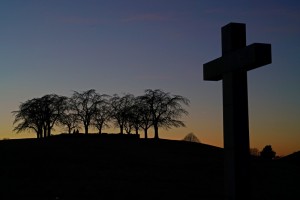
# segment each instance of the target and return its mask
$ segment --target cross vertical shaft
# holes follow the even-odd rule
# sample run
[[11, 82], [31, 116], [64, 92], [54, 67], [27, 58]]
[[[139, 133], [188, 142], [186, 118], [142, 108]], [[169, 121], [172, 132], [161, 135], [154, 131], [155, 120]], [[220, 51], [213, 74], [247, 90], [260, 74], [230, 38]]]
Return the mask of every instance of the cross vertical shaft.
[[204, 80], [215, 81], [223, 80], [223, 117], [225, 164], [225, 189], [226, 199], [235, 200], [246, 200], [250, 199], [250, 191], [251, 181], [249, 173], [250, 150], [249, 139], [249, 128], [247, 80], [247, 71], [272, 63], [271, 52], [271, 44], [256, 43], [246, 46], [246, 25], [239, 23], [230, 23], [222, 28], [222, 57], [218, 58], [203, 65], [203, 74]]
[[[250, 186], [249, 181], [249, 138], [248, 101], [247, 88], [247, 70], [239, 70], [237, 71], [228, 72], [223, 74], [223, 116], [224, 138], [225, 164], [225, 191], [229, 194], [225, 194], [231, 199], [247, 199], [249, 187]], [[246, 31], [245, 24], [232, 24], [229, 26], [224, 26], [222, 29], [222, 56], [226, 56], [226, 54], [230, 53], [242, 48], [246, 47]]]

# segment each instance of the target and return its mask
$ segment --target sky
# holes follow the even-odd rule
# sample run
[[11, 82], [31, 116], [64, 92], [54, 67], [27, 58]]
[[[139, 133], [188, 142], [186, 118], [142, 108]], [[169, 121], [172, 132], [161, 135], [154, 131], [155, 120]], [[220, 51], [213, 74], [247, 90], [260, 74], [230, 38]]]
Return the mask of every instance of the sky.
[[187, 127], [160, 131], [160, 138], [181, 140], [189, 133], [194, 133], [202, 143], [223, 147], [222, 96], [222, 81], [203, 81], [203, 64], [221, 56], [221, 27], [231, 22], [246, 23], [247, 45], [255, 42], [272, 44], [272, 63], [248, 72], [248, 80], [250, 143], [251, 148], [262, 150], [264, 146], [271, 145], [277, 155], [286, 155], [300, 150], [300, 40], [300, 2], [295, 0], [267, 0], [263, 1], [253, 0], [225, 1], [201, 0], [0, 0], [0, 7], [0, 133], [0, 139], [34, 137], [34, 133], [16, 133], [12, 131], [14, 118], [11, 112], [17, 110], [20, 103], [33, 98], [53, 93], [70, 97], [74, 91], [83, 91], [94, 88], [98, 93], [111, 95], [129, 93], [136, 95], [143, 95], [145, 89], [157, 89], [184, 96], [190, 100], [190, 105], [186, 108], [190, 114], [183, 119]]

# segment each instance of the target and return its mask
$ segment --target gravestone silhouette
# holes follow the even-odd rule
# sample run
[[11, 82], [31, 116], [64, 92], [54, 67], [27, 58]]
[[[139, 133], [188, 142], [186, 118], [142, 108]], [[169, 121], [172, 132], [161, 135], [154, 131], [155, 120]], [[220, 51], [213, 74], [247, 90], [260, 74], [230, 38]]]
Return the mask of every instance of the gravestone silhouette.
[[247, 71], [266, 65], [271, 63], [271, 44], [256, 43], [246, 46], [246, 25], [241, 23], [230, 23], [222, 27], [222, 57], [218, 58], [203, 65], [203, 74], [204, 80], [211, 81], [217, 81], [222, 80], [223, 88], [223, 120], [225, 163], [225, 196], [231, 200], [250, 199], [250, 186], [249, 163], [250, 154], [249, 135], [248, 105], [247, 78]]

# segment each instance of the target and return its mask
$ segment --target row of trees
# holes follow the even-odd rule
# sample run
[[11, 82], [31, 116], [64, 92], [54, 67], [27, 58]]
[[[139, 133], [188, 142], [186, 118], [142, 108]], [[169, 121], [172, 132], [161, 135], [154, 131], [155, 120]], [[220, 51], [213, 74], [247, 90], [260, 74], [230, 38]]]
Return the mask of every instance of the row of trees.
[[188, 113], [183, 106], [189, 106], [189, 100], [183, 96], [171, 94], [158, 89], [154, 90], [149, 89], [145, 90], [145, 94], [137, 97], [131, 94], [127, 94], [120, 96], [116, 94], [112, 96], [97, 93], [93, 88], [87, 91], [79, 92], [75, 91], [71, 97], [61, 96], [54, 94], [49, 94], [39, 98], [30, 99], [25, 102], [20, 104], [19, 110], [12, 112], [15, 118], [13, 123], [15, 126], [14, 131], [19, 132], [32, 130], [37, 134], [37, 138], [50, 137], [52, 129], [56, 126], [66, 128], [70, 132], [83, 126], [85, 134], [89, 134], [89, 127], [95, 127], [101, 135], [103, 129], [112, 126], [120, 128], [120, 135], [125, 132], [129, 134], [134, 130], [137, 135], [142, 128], [147, 139], [147, 130], [152, 126], [154, 130], [154, 136], [157, 140], [159, 137], [158, 132], [160, 128], [167, 128], [185, 126], [184, 122], [179, 119]]

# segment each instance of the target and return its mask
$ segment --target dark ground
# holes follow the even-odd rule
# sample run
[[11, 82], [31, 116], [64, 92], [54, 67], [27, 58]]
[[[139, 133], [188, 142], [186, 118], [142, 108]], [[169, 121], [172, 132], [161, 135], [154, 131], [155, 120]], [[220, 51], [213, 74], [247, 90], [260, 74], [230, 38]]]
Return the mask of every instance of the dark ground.
[[[166, 140], [157, 141], [132, 138], [107, 138], [90, 135], [89, 137], [79, 136], [58, 136], [42, 140], [32, 139], [8, 140], [0, 141], [0, 196], [0, 200], [17, 199], [49, 200], [60, 199], [80, 199], [84, 200], [95, 199], [201, 199], [217, 200], [224, 199], [223, 184], [223, 149], [203, 144], [180, 141]], [[256, 160], [252, 162], [252, 193], [253, 199], [300, 199], [300, 165], [282, 160], [267, 162]]]

